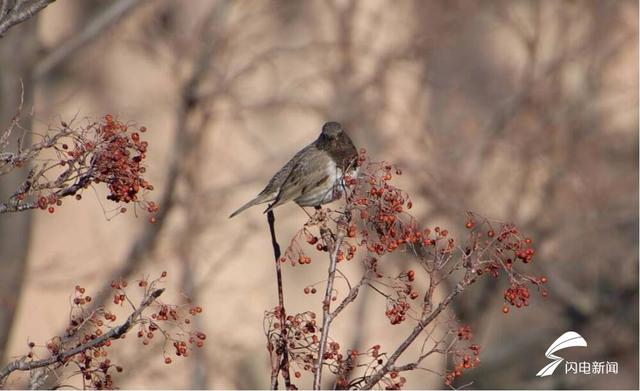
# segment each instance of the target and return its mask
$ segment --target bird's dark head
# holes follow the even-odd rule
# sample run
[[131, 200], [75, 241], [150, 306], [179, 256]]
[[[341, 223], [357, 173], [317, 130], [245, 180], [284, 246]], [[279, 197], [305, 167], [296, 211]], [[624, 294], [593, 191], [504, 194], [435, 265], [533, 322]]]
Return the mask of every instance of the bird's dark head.
[[338, 139], [341, 134], [343, 133], [343, 129], [341, 124], [337, 122], [328, 122], [323, 125], [322, 130], [322, 136], [323, 136], [329, 139]]
[[340, 123], [336, 122], [328, 122], [323, 125], [321, 134], [315, 144], [317, 148], [328, 152], [337, 163], [339, 167], [343, 169], [348, 166], [352, 166], [354, 161], [357, 157], [357, 150], [352, 141], [345, 131]]

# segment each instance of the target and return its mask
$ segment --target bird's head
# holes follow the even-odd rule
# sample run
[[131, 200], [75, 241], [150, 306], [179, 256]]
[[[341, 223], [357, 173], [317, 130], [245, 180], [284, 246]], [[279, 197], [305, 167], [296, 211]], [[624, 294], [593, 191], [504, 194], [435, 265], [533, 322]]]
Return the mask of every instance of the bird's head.
[[354, 166], [354, 162], [357, 157], [357, 151], [355, 146], [350, 138], [344, 130], [341, 124], [337, 122], [328, 122], [323, 125], [321, 134], [315, 142], [316, 149], [327, 151], [331, 156], [339, 165], [339, 167], [343, 169], [348, 166]]
[[328, 122], [323, 125], [321, 135], [329, 139], [338, 139], [343, 132], [343, 129], [341, 124], [337, 122]]

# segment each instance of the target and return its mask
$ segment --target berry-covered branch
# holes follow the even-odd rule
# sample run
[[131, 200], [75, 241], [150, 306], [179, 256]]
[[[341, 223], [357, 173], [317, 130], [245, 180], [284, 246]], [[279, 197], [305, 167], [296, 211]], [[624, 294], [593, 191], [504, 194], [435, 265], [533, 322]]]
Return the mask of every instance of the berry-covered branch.
[[[359, 159], [360, 173], [357, 178], [344, 178], [346, 205], [336, 210], [325, 208], [316, 211], [284, 251], [281, 262], [303, 267], [312, 262], [308, 246], [316, 251], [329, 253], [329, 266], [325, 279], [304, 287], [304, 294], [315, 295], [318, 284], [326, 283], [322, 303], [322, 320], [319, 326], [315, 312], [309, 311], [287, 316], [283, 322], [280, 311], [266, 312], [265, 329], [270, 342], [275, 334], [286, 339], [291, 369], [296, 379], [300, 379], [304, 370], [312, 375], [311, 387], [318, 390], [329, 372], [335, 377], [335, 388], [369, 389], [379, 387], [391, 389], [401, 388], [407, 383], [401, 372], [420, 368], [441, 378], [445, 385], [450, 386], [464, 371], [475, 367], [479, 362], [480, 346], [471, 342], [472, 334], [469, 326], [461, 324], [453, 315], [450, 307], [468, 287], [480, 278], [492, 278], [497, 285], [504, 276], [509, 285], [505, 291], [503, 312], [507, 313], [510, 306], [521, 308], [529, 305], [531, 286], [535, 287], [544, 298], [546, 277], [533, 277], [519, 271], [519, 263], [530, 264], [535, 254], [531, 239], [524, 237], [514, 225], [494, 222], [468, 211], [465, 226], [469, 236], [459, 243], [444, 229], [438, 226], [433, 229], [422, 227], [410, 212], [412, 202], [407, 193], [392, 185], [393, 172], [401, 176], [401, 171], [386, 163], [369, 162], [362, 151]], [[331, 326], [364, 289], [381, 296], [387, 304], [384, 313], [392, 326], [406, 322], [414, 323], [413, 331], [396, 347], [386, 354], [379, 343], [361, 351], [354, 346], [345, 351], [331, 333]], [[445, 371], [422, 366], [424, 359], [433, 354], [445, 355], [455, 367]], [[352, 284], [343, 271], [359, 253], [363, 272], [357, 283]], [[412, 257], [419, 269], [395, 272], [394, 257]], [[416, 342], [423, 339], [421, 353], [401, 365], [396, 362]], [[333, 301], [340, 303], [332, 312], [329, 305]]]
[[[65, 197], [74, 196], [76, 200], [80, 200], [84, 189], [96, 184], [104, 183], [109, 191], [108, 200], [121, 204], [131, 203], [144, 209], [151, 214], [150, 221], [155, 222], [154, 213], [158, 211], [158, 205], [143, 198], [144, 192], [153, 190], [153, 186], [144, 178], [145, 168], [143, 162], [146, 157], [148, 143], [141, 138], [141, 134], [147, 131], [146, 127], [127, 124], [115, 119], [110, 114], [97, 121], [88, 121], [85, 125], [74, 126], [63, 121], [59, 127], [52, 128], [42, 135], [32, 135], [40, 137], [40, 141], [27, 146], [19, 145], [12, 151], [8, 150], [9, 146], [6, 140], [11, 132], [15, 132], [16, 120], [6, 130], [0, 143], [0, 175], [4, 175], [27, 164], [31, 166], [27, 177], [8, 200], [0, 202], [0, 214], [35, 209], [47, 210], [53, 214], [56, 207], [61, 206]], [[107, 212], [111, 214], [125, 213], [127, 209], [122, 205]]]
[[[406, 370], [415, 369], [419, 363], [413, 363], [403, 368], [399, 368], [395, 366], [396, 361], [409, 346], [414, 342], [427, 326], [431, 324], [450, 304], [468, 286], [474, 281], [472, 276], [468, 274], [442, 302], [440, 302], [437, 308], [419, 321], [411, 332], [389, 357], [384, 366], [373, 375], [367, 378], [366, 382], [361, 389], [371, 389], [386, 375], [390, 372], [398, 372], [401, 370]], [[417, 361], [422, 361], [422, 357]]]
[[[140, 279], [137, 284], [142, 293], [142, 298], [136, 307], [126, 291], [127, 281], [121, 280], [112, 282], [113, 304], [121, 306], [126, 303], [131, 306], [132, 311], [124, 322], [115, 326], [108, 326], [118, 318], [114, 313], [103, 308], [88, 312], [84, 307], [93, 300], [91, 296], [85, 295], [85, 288], [76, 285], [70, 322], [63, 337], [54, 337], [43, 346], [49, 357], [38, 359], [33, 341], [29, 343], [30, 353], [11, 362], [0, 370], [0, 385], [5, 383], [9, 375], [16, 371], [30, 371], [42, 368], [50, 370], [71, 365], [76, 366], [83, 378], [92, 388], [113, 388], [113, 383], [109, 372], [112, 368], [119, 372], [123, 371], [122, 367], [114, 365], [108, 357], [108, 349], [114, 341], [120, 340], [134, 328], [138, 329], [137, 335], [142, 341], [142, 345], [148, 345], [155, 332], [159, 332], [164, 338], [165, 344], [172, 343], [177, 356], [188, 357], [188, 343], [201, 348], [206, 337], [202, 332], [188, 330], [191, 319], [202, 311], [200, 307], [189, 305], [185, 306], [162, 304], [158, 299], [166, 289], [156, 287], [167, 276], [165, 271], [155, 280]], [[173, 361], [165, 350], [164, 363], [169, 364]]]
[[153, 291], [143, 300], [135, 311], [129, 316], [125, 322], [113, 328], [108, 332], [83, 344], [67, 350], [60, 351], [56, 354], [48, 358], [34, 361], [27, 361], [25, 356], [13, 361], [0, 370], [0, 384], [3, 384], [6, 378], [14, 371], [18, 370], [23, 371], [27, 371], [56, 364], [62, 365], [66, 363], [69, 357], [96, 347], [103, 346], [106, 341], [119, 339], [130, 330], [139, 319], [143, 311], [148, 307], [166, 290], [162, 288]]

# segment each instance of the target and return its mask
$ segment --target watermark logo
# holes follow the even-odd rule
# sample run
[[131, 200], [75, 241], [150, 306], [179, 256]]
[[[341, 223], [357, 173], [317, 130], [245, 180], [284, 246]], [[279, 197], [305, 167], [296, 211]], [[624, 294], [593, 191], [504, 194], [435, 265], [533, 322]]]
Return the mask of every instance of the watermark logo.
[[569, 347], [587, 347], [587, 342], [579, 333], [572, 331], [568, 331], [555, 340], [546, 351], [545, 356], [553, 361], [540, 370], [536, 375], [538, 377], [544, 377], [552, 375], [560, 364], [565, 361], [565, 374], [583, 374], [587, 375], [614, 374], [618, 374], [618, 363], [607, 361], [592, 361], [572, 362], [566, 361], [563, 358], [556, 355], [554, 353]]

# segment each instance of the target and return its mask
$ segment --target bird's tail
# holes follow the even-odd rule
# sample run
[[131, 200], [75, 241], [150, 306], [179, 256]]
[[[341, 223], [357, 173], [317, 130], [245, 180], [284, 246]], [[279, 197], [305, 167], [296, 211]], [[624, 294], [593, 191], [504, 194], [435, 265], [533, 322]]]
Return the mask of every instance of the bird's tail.
[[273, 198], [271, 194], [261, 194], [238, 209], [229, 216], [229, 218], [232, 218], [247, 209], [258, 204], [271, 201]]

